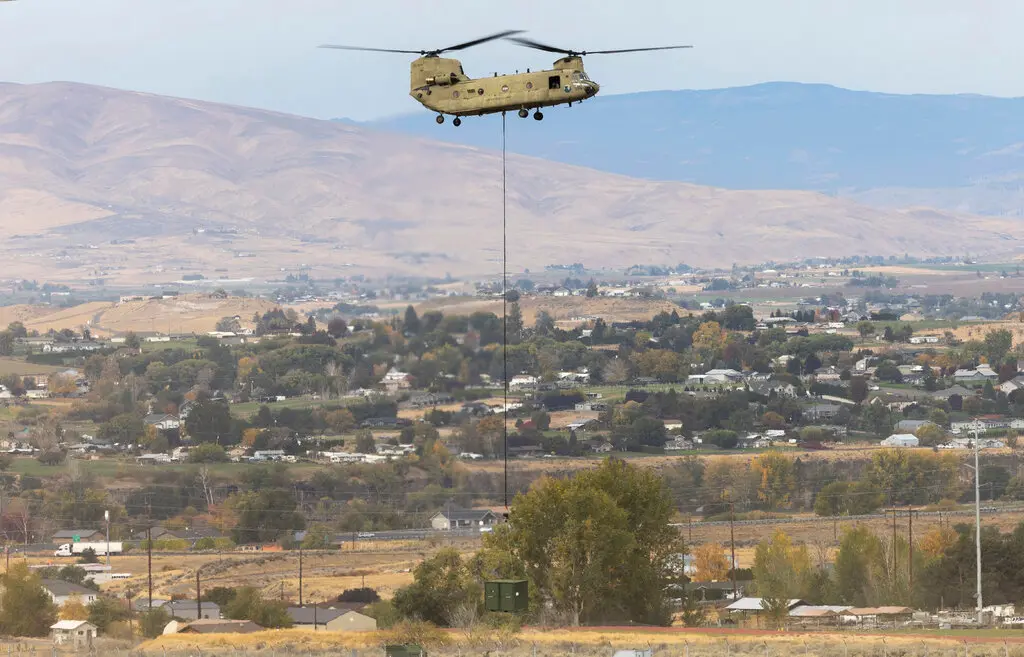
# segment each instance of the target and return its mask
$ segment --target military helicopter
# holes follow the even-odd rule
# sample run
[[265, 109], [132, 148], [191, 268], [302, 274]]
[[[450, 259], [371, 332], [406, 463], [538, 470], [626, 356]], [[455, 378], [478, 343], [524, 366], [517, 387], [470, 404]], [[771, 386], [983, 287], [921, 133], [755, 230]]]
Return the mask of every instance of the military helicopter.
[[[520, 34], [522, 30], [508, 30], [437, 50], [405, 50], [324, 44], [320, 48], [422, 55], [411, 64], [410, 95], [427, 108], [437, 112], [436, 122], [443, 125], [446, 115], [454, 115], [453, 125], [460, 126], [464, 117], [516, 111], [521, 118], [527, 118], [531, 109], [535, 110], [534, 119], [539, 121], [544, 118], [540, 108], [581, 102], [596, 95], [601, 87], [585, 73], [582, 57], [591, 54], [612, 54], [689, 48], [693, 46], [671, 46], [588, 51], [578, 51], [550, 46], [513, 35]], [[442, 53], [461, 50], [497, 39], [505, 39], [529, 48], [566, 55], [555, 62], [550, 70], [500, 75], [496, 73], [490, 78], [472, 78], [466, 75], [459, 59], [439, 57]]]

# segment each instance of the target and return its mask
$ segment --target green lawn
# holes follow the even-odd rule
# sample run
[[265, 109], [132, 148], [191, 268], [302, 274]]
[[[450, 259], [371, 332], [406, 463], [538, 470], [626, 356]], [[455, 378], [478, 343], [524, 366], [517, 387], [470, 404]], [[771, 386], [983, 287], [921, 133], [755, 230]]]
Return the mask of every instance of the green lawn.
[[[285, 408], [300, 409], [314, 408], [327, 405], [332, 406], [343, 406], [348, 404], [351, 400], [345, 399], [316, 400], [308, 398], [298, 397], [279, 402], [271, 402], [264, 404], [273, 411], [277, 411]], [[231, 405], [231, 412], [235, 417], [244, 418], [250, 417], [258, 412], [260, 406], [265, 405], [259, 402], [247, 402]]]
[[[158, 468], [162, 472], [188, 469], [198, 467], [194, 464], [182, 463], [151, 465], [138, 465], [133, 460], [107, 458], [96, 460], [79, 460], [71, 459], [60, 465], [47, 467], [34, 458], [20, 457], [13, 460], [11, 472], [37, 477], [49, 477], [60, 474], [66, 470], [68, 462], [73, 460], [83, 472], [103, 478], [125, 478], [142, 477]], [[212, 474], [229, 479], [235, 479], [245, 471], [251, 470], [253, 464], [243, 462], [208, 464]], [[301, 476], [310, 474], [327, 466], [315, 463], [300, 462], [293, 464], [286, 464], [289, 470]]]
[[157, 352], [172, 349], [180, 349], [189, 350], [195, 348], [197, 344], [197, 340], [178, 340], [167, 342], [150, 342], [142, 341], [141, 346], [142, 353]]

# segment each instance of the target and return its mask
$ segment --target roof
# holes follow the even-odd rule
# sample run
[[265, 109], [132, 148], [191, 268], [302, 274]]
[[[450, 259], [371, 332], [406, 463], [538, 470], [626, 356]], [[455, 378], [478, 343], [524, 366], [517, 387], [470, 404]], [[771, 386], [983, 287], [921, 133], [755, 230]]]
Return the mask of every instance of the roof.
[[97, 629], [95, 625], [86, 620], [61, 620], [50, 626], [50, 630], [68, 630], [72, 631], [80, 628], [84, 626], [88, 626], [94, 629]]
[[825, 605], [799, 605], [789, 610], [789, 616], [794, 617], [807, 617], [807, 618], [836, 616], [851, 608], [847, 606]]
[[901, 606], [883, 606], [881, 607], [850, 608], [843, 612], [847, 615], [856, 616], [900, 615], [913, 614], [913, 609]]
[[[763, 609], [762, 602], [763, 599], [759, 597], [745, 597], [728, 605], [726, 609], [733, 611], [760, 611]], [[799, 599], [789, 599], [786, 607], [790, 609], [803, 604], [803, 601]]]
[[80, 585], [61, 580], [49, 579], [42, 579], [42, 586], [55, 596], [61, 597], [77, 595], [98, 595], [98, 592]]
[[179, 632], [208, 633], [249, 633], [262, 631], [264, 628], [248, 620], [199, 619], [186, 624], [179, 629]]
[[[179, 599], [165, 602], [161, 606], [173, 616], [177, 610], [187, 610], [191, 613], [198, 609], [196, 600]], [[201, 607], [204, 613], [209, 611], [216, 610], [219, 615], [220, 608], [217, 603], [210, 601], [201, 601]], [[156, 605], [155, 599], [153, 604]]]
[[463, 509], [454, 507], [440, 511], [436, 515], [443, 516], [449, 520], [462, 521], [481, 520], [488, 515], [495, 515], [490, 509]]
[[350, 608], [337, 608], [333, 606], [327, 607], [288, 607], [287, 612], [295, 625], [313, 625], [315, 620], [316, 624], [325, 624], [349, 612], [354, 610]]
[[90, 536], [99, 532], [99, 530], [93, 529], [78, 529], [76, 530], [59, 530], [51, 536], [54, 538], [61, 538], [72, 539], [76, 536]]

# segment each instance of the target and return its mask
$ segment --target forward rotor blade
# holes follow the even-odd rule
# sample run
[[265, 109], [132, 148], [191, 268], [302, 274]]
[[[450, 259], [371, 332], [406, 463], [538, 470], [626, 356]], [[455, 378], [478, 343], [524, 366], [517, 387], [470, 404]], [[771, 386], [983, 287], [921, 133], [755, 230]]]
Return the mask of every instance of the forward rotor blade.
[[534, 41], [530, 39], [515, 37], [506, 39], [524, 46], [552, 53], [570, 53], [575, 52], [568, 49], [554, 47]]
[[326, 44], [318, 46], [320, 48], [338, 49], [342, 50], [361, 51], [393, 53], [414, 54], [424, 54], [426, 51], [418, 50], [384, 49], [380, 48], [362, 47], [339, 45]]
[[523, 30], [507, 30], [501, 32], [445, 48], [433, 52], [439, 53], [449, 51], [460, 50], [514, 34], [518, 34], [523, 32]]
[[692, 45], [681, 45], [679, 46], [653, 47], [609, 50], [589, 51], [583, 51], [583, 55], [596, 54], [609, 54], [624, 53], [648, 51], [692, 48]]

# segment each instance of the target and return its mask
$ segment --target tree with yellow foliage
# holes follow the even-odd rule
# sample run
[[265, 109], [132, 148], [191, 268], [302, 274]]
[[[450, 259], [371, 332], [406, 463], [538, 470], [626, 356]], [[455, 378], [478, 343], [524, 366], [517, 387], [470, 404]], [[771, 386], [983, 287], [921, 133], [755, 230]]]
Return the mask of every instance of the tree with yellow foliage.
[[718, 322], [712, 321], [701, 323], [693, 335], [692, 341], [694, 348], [706, 353], [717, 353], [725, 346], [727, 335], [726, 331], [722, 328]]
[[692, 579], [699, 582], [722, 581], [729, 577], [729, 561], [725, 555], [721, 544], [707, 543], [696, 547], [693, 552], [693, 564], [694, 572]]
[[78, 595], [73, 595], [60, 606], [59, 613], [60, 620], [88, 620], [89, 616], [89, 610]]
[[758, 489], [758, 497], [772, 509], [781, 508], [789, 505], [791, 496], [795, 492], [797, 487], [795, 462], [793, 457], [774, 451], [770, 451], [753, 458], [751, 464], [751, 470], [758, 475], [760, 482]]
[[926, 555], [930, 559], [934, 559], [942, 557], [947, 549], [951, 548], [955, 544], [957, 539], [957, 535], [956, 531], [949, 527], [941, 527], [932, 529], [923, 536], [918, 544], [918, 548], [922, 554]]

